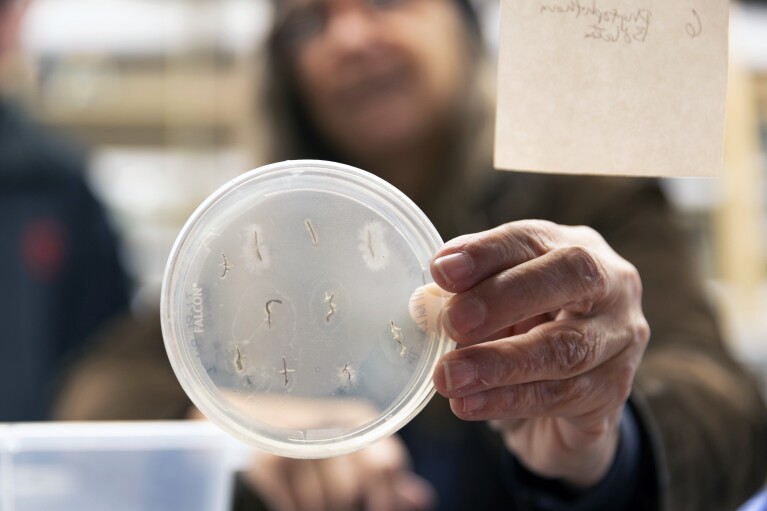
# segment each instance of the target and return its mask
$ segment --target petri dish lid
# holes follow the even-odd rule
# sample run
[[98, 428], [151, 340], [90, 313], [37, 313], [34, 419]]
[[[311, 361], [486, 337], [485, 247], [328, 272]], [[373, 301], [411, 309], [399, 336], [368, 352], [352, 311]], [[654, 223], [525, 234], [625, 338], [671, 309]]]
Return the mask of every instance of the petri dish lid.
[[362, 170], [331, 162], [305, 160], [276, 163], [245, 173], [221, 187], [193, 213], [176, 240], [167, 265], [162, 288], [161, 315], [165, 345], [175, 374], [191, 400], [210, 420], [239, 439], [275, 454], [298, 458], [321, 458], [353, 452], [393, 433], [413, 418], [434, 394], [432, 375], [439, 358], [455, 345], [438, 327], [427, 327], [423, 307], [419, 307], [417, 289], [431, 282], [429, 259], [443, 243], [435, 228], [411, 200], [390, 184]]

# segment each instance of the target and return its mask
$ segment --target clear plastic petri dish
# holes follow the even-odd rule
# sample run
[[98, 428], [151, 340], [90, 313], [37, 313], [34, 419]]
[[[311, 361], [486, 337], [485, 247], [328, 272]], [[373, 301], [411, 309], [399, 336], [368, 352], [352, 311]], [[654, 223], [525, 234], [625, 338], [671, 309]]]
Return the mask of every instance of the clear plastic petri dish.
[[434, 227], [414, 203], [392, 185], [362, 170], [330, 162], [307, 160], [273, 164], [245, 173], [221, 187], [194, 212], [177, 238], [165, 270], [160, 313], [165, 344], [175, 374], [193, 403], [213, 422], [241, 440], [275, 454], [298, 458], [321, 458], [353, 452], [397, 431], [417, 414], [434, 394], [432, 375], [439, 358], [455, 346], [440, 328], [428, 327], [417, 289], [430, 282], [429, 260], [443, 242]]

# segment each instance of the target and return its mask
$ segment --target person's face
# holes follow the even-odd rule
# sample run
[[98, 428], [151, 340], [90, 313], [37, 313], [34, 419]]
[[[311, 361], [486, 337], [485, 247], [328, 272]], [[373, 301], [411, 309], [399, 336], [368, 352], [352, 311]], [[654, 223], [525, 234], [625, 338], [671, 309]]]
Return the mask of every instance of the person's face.
[[281, 0], [283, 4], [277, 35], [291, 57], [299, 91], [317, 127], [334, 145], [356, 157], [369, 157], [384, 152], [399, 151], [426, 139], [445, 122], [463, 92], [468, 57], [466, 29], [457, 10], [450, 0]]

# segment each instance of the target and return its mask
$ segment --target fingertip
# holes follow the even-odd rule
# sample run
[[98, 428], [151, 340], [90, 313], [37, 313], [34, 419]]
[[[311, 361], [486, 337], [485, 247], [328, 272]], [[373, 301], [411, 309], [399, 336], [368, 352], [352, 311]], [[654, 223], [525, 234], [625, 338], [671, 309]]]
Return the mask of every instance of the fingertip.
[[444, 362], [440, 362], [437, 366], [434, 371], [432, 378], [436, 390], [441, 396], [447, 397], [447, 389]]
[[483, 391], [473, 394], [462, 397], [452, 398], [449, 400], [451, 409], [456, 416], [460, 419], [468, 421], [475, 421], [483, 419], [483, 410], [487, 402], [487, 396]]
[[460, 419], [464, 419], [463, 414], [463, 398], [450, 398], [449, 401], [450, 407], [454, 415]]
[[445, 330], [452, 339], [461, 344], [467, 344], [472, 340], [476, 338], [476, 331], [480, 329], [487, 320], [488, 312], [487, 306], [483, 300], [471, 295], [463, 295], [457, 299], [452, 299], [444, 308], [441, 317], [442, 325]]
[[462, 285], [472, 276], [476, 266], [472, 257], [466, 252], [460, 251], [436, 256], [431, 263], [431, 274], [435, 281], [444, 289], [454, 292], [463, 289]]

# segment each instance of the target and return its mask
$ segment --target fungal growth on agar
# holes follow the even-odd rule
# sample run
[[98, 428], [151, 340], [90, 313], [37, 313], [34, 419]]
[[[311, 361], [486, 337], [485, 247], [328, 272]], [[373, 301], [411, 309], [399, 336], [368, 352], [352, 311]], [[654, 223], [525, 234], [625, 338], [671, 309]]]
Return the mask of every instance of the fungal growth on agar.
[[280, 374], [284, 376], [284, 384], [286, 387], [289, 383], [288, 374], [296, 371], [293, 369], [288, 369], [285, 357], [282, 357], [283, 365], [283, 369], [279, 371], [279, 375]]
[[265, 307], [267, 325], [270, 330], [272, 326], [272, 308], [274, 304], [282, 304], [283, 302], [277, 299], [273, 299], [266, 302]]
[[359, 233], [358, 238], [359, 241], [358, 248], [368, 269], [375, 271], [381, 270], [388, 266], [389, 260], [389, 249], [386, 242], [385, 229], [383, 225], [379, 222], [373, 221], [365, 225]]
[[304, 223], [311, 237], [312, 243], [316, 248], [318, 245], [318, 239], [316, 233], [310, 220], [306, 219]]
[[263, 257], [260, 251], [260, 249], [258, 239], [258, 231], [254, 229], [254, 243], [255, 255], [257, 259], [259, 262], [263, 262]]
[[222, 272], [220, 276], [221, 279], [224, 279], [228, 273], [234, 267], [229, 262], [225, 254], [223, 252], [221, 253], [222, 259], [222, 263], [218, 265], [221, 269], [222, 267]]
[[368, 248], [371, 258], [375, 258], [375, 252], [373, 244], [372, 233], [369, 229], [367, 233], [368, 241]]
[[235, 345], [235, 355], [234, 362], [235, 368], [238, 373], [242, 373], [245, 369], [244, 360], [245, 357], [241, 353], [239, 345]]
[[328, 307], [328, 311], [325, 318], [326, 322], [330, 323], [331, 319], [335, 314], [337, 310], [337, 307], [333, 300], [335, 295], [331, 293], [325, 293], [325, 302]]
[[401, 328], [397, 327], [394, 321], [392, 319], [390, 322], [391, 331], [394, 341], [398, 343], [400, 347], [399, 355], [403, 359], [407, 351], [407, 349], [404, 345], [402, 341]]
[[241, 249], [241, 260], [247, 270], [251, 273], [259, 274], [264, 270], [270, 268], [270, 257], [269, 246], [265, 242], [264, 230], [259, 225], [253, 224], [245, 225], [241, 230], [241, 238], [242, 242]]
[[336, 382], [338, 392], [345, 393], [358, 383], [358, 372], [354, 366], [350, 363], [346, 363], [342, 366], [337, 366], [337, 372], [336, 374], [337, 378]]

